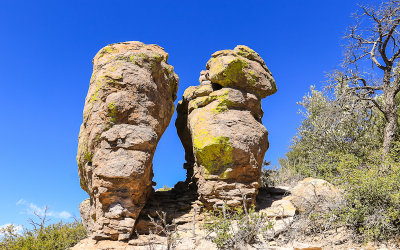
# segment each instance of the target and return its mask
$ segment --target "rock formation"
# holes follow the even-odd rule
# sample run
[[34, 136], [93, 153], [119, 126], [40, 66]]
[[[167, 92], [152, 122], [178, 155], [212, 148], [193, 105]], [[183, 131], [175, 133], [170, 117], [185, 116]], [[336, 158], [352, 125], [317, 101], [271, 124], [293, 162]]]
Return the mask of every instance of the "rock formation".
[[256, 52], [245, 46], [238, 46], [233, 50], [224, 50], [214, 53], [206, 65], [206, 69], [200, 73], [200, 86], [192, 86], [187, 89], [177, 107], [178, 117], [176, 121], [176, 128], [185, 150], [185, 167], [188, 172], [188, 180], [197, 184], [199, 197], [204, 206], [209, 209], [215, 205], [220, 206], [225, 202], [229, 206], [242, 206], [245, 197], [247, 205], [255, 203], [264, 155], [268, 147], [268, 133], [261, 121], [263, 114], [261, 107], [261, 99], [276, 92], [277, 88], [271, 73], [260, 56]]
[[81, 187], [89, 194], [90, 198], [81, 204], [80, 209], [84, 224], [92, 238], [99, 239], [125, 240], [129, 239], [133, 231], [135, 222], [153, 189], [152, 184], [153, 173], [152, 166], [152, 160], [157, 144], [169, 123], [174, 111], [174, 102], [178, 86], [178, 76], [173, 72], [173, 67], [167, 64], [168, 54], [160, 47], [156, 45], [148, 45], [138, 42], [126, 42], [109, 45], [105, 47], [98, 52], [93, 61], [93, 71], [83, 113], [83, 123], [80, 130], [78, 152], [77, 157]]
[[[343, 239], [349, 236], [342, 230], [325, 231], [320, 236], [297, 234], [308, 227], [310, 224], [300, 218], [308, 218], [308, 212], [322, 212], [322, 208], [331, 211], [342, 198], [343, 193], [330, 183], [320, 179], [307, 178], [297, 183], [296, 187], [280, 186], [276, 187], [260, 188], [257, 198], [257, 213], [267, 217], [272, 227], [257, 232], [257, 240], [250, 245], [243, 245], [240, 249], [285, 249], [289, 250], [300, 249], [353, 249]], [[171, 224], [171, 219], [175, 220], [176, 228], [171, 230], [177, 232], [173, 249], [181, 250], [192, 249], [205, 249], [209, 250], [220, 249], [210, 238], [210, 233], [206, 231], [202, 225], [207, 222], [205, 213], [200, 213], [194, 206], [189, 206], [193, 200], [190, 193], [178, 194], [173, 190], [156, 192], [142, 211], [135, 229], [139, 231], [139, 235], [126, 242], [118, 242], [106, 240], [102, 241], [97, 241], [90, 239], [83, 240], [71, 249], [75, 250], [98, 249], [130, 249], [134, 250], [147, 249], [166, 249], [167, 238], [162, 235], [147, 235], [139, 230], [151, 228], [152, 232], [158, 232], [148, 220], [148, 216], [156, 217], [155, 212], [163, 212], [172, 217], [167, 224]], [[305, 204], [308, 211], [304, 211]], [[349, 232], [351, 237], [354, 232]], [[312, 220], [312, 225], [316, 220]], [[280, 246], [276, 247], [278, 242]]]

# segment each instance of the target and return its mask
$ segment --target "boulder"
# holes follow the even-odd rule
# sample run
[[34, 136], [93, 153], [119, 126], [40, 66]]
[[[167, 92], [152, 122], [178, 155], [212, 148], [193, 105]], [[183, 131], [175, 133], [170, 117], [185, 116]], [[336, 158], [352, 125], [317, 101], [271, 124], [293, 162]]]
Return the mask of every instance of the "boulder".
[[237, 88], [256, 95], [260, 98], [264, 98], [275, 93], [277, 90], [276, 85], [271, 73], [260, 56], [253, 50], [246, 46], [239, 45], [233, 50], [224, 50], [216, 52], [212, 55], [212, 57], [207, 63], [206, 67], [208, 71], [209, 80], [214, 83], [217, 83], [222, 86], [227, 87]]
[[331, 206], [333, 204], [339, 204], [342, 199], [342, 192], [332, 184], [324, 180], [312, 178], [310, 177], [298, 182], [298, 184], [290, 190], [290, 195], [283, 198], [283, 199], [291, 202], [298, 210], [301, 213], [312, 208], [313, 209], [323, 209], [327, 206]]
[[152, 167], [152, 160], [157, 144], [168, 125], [174, 112], [174, 103], [178, 86], [178, 77], [174, 72], [173, 67], [167, 63], [168, 55], [163, 48], [156, 45], [146, 45], [140, 42], [126, 42], [108, 45], [98, 52], [93, 61], [93, 71], [83, 113], [83, 123], [80, 130], [77, 159], [81, 186], [90, 196], [89, 200], [85, 200], [80, 207], [84, 224], [93, 239], [128, 240], [133, 232], [135, 222], [146, 201], [153, 190], [152, 185], [153, 172]]
[[265, 213], [266, 216], [271, 217], [285, 218], [286, 217], [294, 217], [296, 213], [296, 209], [292, 203], [288, 200], [277, 200], [272, 203], [270, 207], [266, 209], [261, 211]]
[[179, 136], [185, 149], [185, 167], [188, 171], [187, 180], [197, 183], [199, 198], [206, 208], [211, 208], [215, 205], [220, 206], [225, 203], [229, 206], [241, 206], [245, 200], [248, 205], [254, 204], [257, 193], [264, 155], [268, 147], [268, 133], [261, 121], [263, 114], [261, 107], [261, 99], [276, 92], [276, 84], [264, 62], [258, 54], [246, 46], [238, 46], [233, 50], [225, 50], [214, 53], [207, 64], [207, 70], [201, 71], [199, 80], [201, 85], [189, 87], [183, 94], [183, 98], [178, 104], [176, 125]]

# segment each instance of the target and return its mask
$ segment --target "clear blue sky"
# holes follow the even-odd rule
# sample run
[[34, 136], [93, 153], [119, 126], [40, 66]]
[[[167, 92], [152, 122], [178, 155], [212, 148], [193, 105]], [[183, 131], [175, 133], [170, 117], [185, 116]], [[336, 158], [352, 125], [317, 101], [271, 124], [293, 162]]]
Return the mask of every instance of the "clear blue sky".
[[[169, 62], [180, 77], [178, 101], [188, 86], [198, 84], [199, 73], [204, 67], [213, 52], [223, 49], [232, 49], [239, 44], [248, 45], [262, 56], [275, 77], [278, 88], [278, 93], [263, 100], [262, 105], [265, 113], [263, 121], [269, 132], [270, 148], [265, 157], [275, 165], [278, 158], [283, 156], [301, 120], [296, 104], [313, 84], [320, 86], [326, 72], [330, 71], [338, 65], [342, 56], [342, 37], [351, 20], [350, 14], [357, 9], [356, 0], [294, 0], [286, 1], [254, 0], [240, 1], [234, 0], [214, 1], [140, 1], [126, 0], [104, 1], [99, 0], [83, 1], [43, 1], [0, 0], [0, 48], [0, 105], [1, 109], [0, 180], [0, 226], [9, 223], [25, 225], [33, 210], [49, 204], [52, 222], [56, 222], [61, 218], [67, 219], [72, 215], [79, 217], [78, 204], [88, 196], [79, 186], [76, 160], [77, 140], [82, 117], [82, 112], [92, 70], [92, 59], [99, 49], [108, 44], [133, 40], [161, 45], [170, 54]], [[164, 185], [172, 186], [186, 177], [183, 167], [184, 153], [174, 126], [175, 114], [169, 127], [159, 143], [154, 160], [155, 180], [158, 188]]]

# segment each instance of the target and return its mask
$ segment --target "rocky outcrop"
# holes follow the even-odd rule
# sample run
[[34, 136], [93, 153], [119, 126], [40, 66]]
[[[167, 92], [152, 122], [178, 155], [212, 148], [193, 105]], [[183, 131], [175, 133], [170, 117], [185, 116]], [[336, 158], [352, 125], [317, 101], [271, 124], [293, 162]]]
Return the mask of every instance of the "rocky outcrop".
[[[311, 202], [308, 206], [313, 209], [320, 207], [318, 203], [326, 201], [330, 203], [337, 201], [343, 195], [334, 185], [320, 179], [307, 178], [292, 188], [283, 186], [272, 188], [260, 188], [257, 198], [256, 207], [256, 213], [267, 217], [271, 228], [257, 232], [257, 239], [250, 245], [244, 245], [239, 249], [286, 249], [290, 250], [301, 249], [333, 249], [350, 249], [343, 239], [344, 233], [334, 230], [324, 239], [319, 237], [317, 242], [314, 236], [304, 238], [296, 237], [290, 238], [299, 228], [299, 223], [306, 223], [301, 219], [304, 203], [296, 203], [300, 200]], [[158, 225], [162, 225], [161, 221], [157, 220], [157, 212], [166, 214], [166, 224], [176, 225], [170, 230], [176, 233], [174, 240], [174, 249], [208, 249], [219, 249], [212, 240], [212, 235], [204, 229], [205, 223], [210, 223], [208, 213], [200, 213], [199, 204], [194, 193], [187, 190], [174, 188], [167, 191], [157, 191], [149, 199], [138, 220], [137, 228], [139, 235], [126, 242], [104, 241], [96, 241], [89, 239], [83, 240], [72, 249], [78, 250], [85, 249], [166, 249], [167, 237], [162, 235], [157, 235], [157, 230], [149, 220], [149, 216], [153, 218]], [[148, 229], [152, 230], [153, 234], [148, 234]]]
[[167, 127], [174, 111], [174, 102], [178, 86], [178, 77], [174, 72], [173, 67], [167, 64], [168, 54], [160, 47], [156, 45], [148, 45], [138, 42], [126, 42], [109, 45], [105, 47], [98, 52], [93, 61], [93, 71], [83, 113], [83, 123], [80, 130], [78, 152], [77, 157], [81, 187], [89, 194], [90, 198], [81, 204], [80, 209], [85, 226], [94, 239], [126, 240], [130, 238], [137, 218], [152, 191], [152, 180], [153, 176], [152, 161], [156, 146], [161, 136]]
[[263, 114], [261, 107], [261, 99], [276, 92], [276, 85], [271, 73], [260, 56], [256, 52], [245, 46], [238, 46], [233, 50], [225, 50], [214, 53], [208, 62], [205, 70], [200, 73], [200, 86], [191, 86], [184, 92], [183, 100], [179, 102], [177, 109], [178, 115], [176, 122], [177, 131], [185, 150], [185, 167], [188, 172], [188, 182], [197, 183], [199, 198], [205, 207], [209, 209], [215, 205], [220, 206], [226, 202], [228, 206], [241, 206], [245, 198], [248, 205], [255, 203], [264, 155], [268, 147], [268, 133], [261, 121]]

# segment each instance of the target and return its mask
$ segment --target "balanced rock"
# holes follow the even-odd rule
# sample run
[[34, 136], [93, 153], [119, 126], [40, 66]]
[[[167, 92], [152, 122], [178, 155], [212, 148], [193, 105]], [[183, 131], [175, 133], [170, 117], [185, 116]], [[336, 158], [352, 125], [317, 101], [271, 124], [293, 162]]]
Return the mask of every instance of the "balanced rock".
[[171, 65], [167, 64], [168, 54], [160, 47], [156, 45], [146, 45], [140, 42], [127, 42], [108, 45], [98, 52], [93, 61], [93, 71], [83, 113], [83, 123], [80, 130], [78, 152], [77, 157], [81, 187], [89, 194], [90, 198], [81, 204], [80, 209], [84, 224], [92, 238], [97, 239], [128, 240], [133, 232], [135, 222], [153, 189], [152, 184], [153, 171], [152, 166], [152, 160], [157, 144], [169, 123], [174, 111], [174, 104], [179, 80]]
[[261, 99], [276, 92], [277, 90], [274, 79], [264, 62], [258, 54], [246, 46], [238, 46], [233, 50], [225, 50], [214, 53], [207, 64], [207, 69], [200, 73], [200, 86], [192, 86], [187, 89], [177, 107], [178, 116], [176, 122], [177, 131], [185, 150], [185, 167], [188, 172], [187, 180], [197, 183], [199, 198], [206, 208], [210, 209], [215, 205], [220, 206], [225, 203], [229, 206], [241, 206], [245, 198], [248, 205], [254, 204], [257, 193], [264, 155], [268, 147], [268, 133], [261, 121], [263, 114], [261, 107]]

